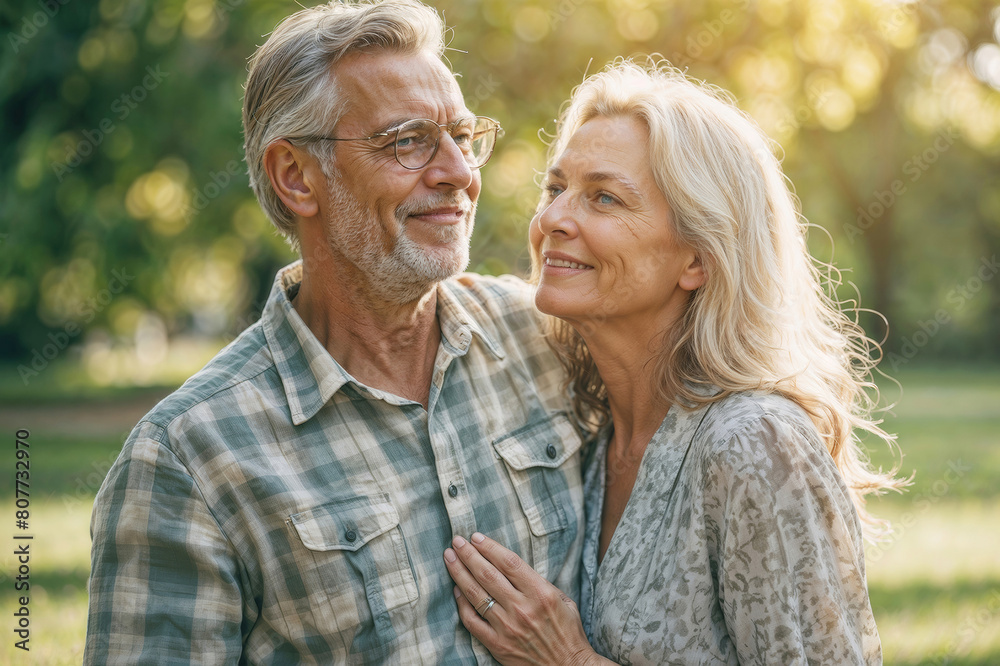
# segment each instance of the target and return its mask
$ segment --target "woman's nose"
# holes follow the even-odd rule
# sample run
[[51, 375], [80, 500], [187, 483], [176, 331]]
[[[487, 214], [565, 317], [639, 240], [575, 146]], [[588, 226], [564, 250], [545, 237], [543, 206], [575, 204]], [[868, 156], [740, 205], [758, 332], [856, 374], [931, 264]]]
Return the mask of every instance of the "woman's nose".
[[578, 233], [577, 220], [578, 211], [569, 201], [569, 197], [562, 193], [546, 205], [536, 216], [539, 229], [542, 233], [548, 236], [557, 235], [572, 237]]

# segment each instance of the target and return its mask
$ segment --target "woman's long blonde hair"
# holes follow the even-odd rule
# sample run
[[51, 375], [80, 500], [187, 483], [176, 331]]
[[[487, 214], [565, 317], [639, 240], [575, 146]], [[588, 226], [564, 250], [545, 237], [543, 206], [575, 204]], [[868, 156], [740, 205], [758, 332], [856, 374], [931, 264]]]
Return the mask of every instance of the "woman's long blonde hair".
[[[880, 355], [879, 345], [868, 337], [856, 321], [856, 309], [844, 308], [833, 293], [840, 279], [837, 269], [812, 258], [805, 243], [807, 226], [769, 140], [756, 123], [721, 90], [692, 80], [667, 63], [651, 59], [645, 67], [621, 58], [577, 87], [561, 117], [549, 157], [551, 163], [562, 153], [576, 129], [593, 118], [635, 117], [649, 129], [649, 151], [655, 178], [670, 207], [675, 237], [696, 251], [708, 275], [704, 285], [692, 293], [686, 312], [665, 339], [655, 362], [656, 391], [666, 402], [696, 407], [743, 390], [780, 393], [798, 404], [810, 415], [852, 492], [858, 511], [872, 536], [882, 524], [866, 514], [864, 496], [901, 487], [907, 483], [869, 465], [857, 435], [865, 432], [893, 447], [895, 437], [885, 432], [873, 416], [879, 392], [871, 377]], [[610, 420], [606, 389], [582, 336], [568, 323], [549, 317], [550, 341], [568, 369], [577, 417], [595, 429]], [[707, 396], [697, 388], [710, 385], [723, 389], [719, 395]], [[541, 264], [533, 255], [535, 281]]]

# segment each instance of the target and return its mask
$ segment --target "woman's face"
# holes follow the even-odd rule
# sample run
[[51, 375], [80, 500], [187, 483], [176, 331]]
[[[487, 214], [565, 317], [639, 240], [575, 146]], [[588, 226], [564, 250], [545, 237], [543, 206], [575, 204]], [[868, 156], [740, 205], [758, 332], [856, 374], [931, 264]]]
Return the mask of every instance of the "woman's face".
[[682, 313], [689, 292], [704, 283], [704, 273], [693, 251], [681, 246], [673, 237], [669, 205], [656, 183], [650, 164], [648, 128], [640, 121], [630, 117], [596, 118], [583, 124], [547, 172], [541, 208], [530, 224], [530, 241], [542, 262], [535, 304], [543, 312], [577, 323], [620, 322], [635, 330], [664, 330]]

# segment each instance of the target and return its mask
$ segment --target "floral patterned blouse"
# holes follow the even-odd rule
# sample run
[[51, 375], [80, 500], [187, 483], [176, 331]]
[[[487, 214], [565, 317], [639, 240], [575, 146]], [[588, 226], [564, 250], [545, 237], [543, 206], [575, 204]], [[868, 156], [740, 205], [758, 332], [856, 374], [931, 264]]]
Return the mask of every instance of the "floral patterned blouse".
[[586, 478], [587, 518], [581, 611], [588, 637], [597, 652], [621, 664], [881, 664], [881, 648], [867, 592], [860, 522], [844, 481], [808, 415], [792, 401], [778, 395], [740, 393], [694, 411], [672, 407], [646, 449], [631, 496], [600, 566], [597, 557], [606, 480], [605, 463], [610, 432], [604, 434], [594, 448]]

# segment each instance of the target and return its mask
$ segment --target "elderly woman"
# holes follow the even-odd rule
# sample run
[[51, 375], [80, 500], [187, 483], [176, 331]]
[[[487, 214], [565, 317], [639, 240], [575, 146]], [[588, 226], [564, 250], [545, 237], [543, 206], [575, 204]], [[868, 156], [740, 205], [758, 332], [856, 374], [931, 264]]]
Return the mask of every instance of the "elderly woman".
[[762, 131], [721, 94], [662, 64], [645, 68], [621, 60], [577, 88], [559, 126], [539, 208], [530, 228], [538, 310], [551, 316], [551, 340], [569, 369], [577, 416], [597, 433], [586, 478], [588, 510], [581, 609], [499, 544], [477, 533], [468, 541], [458, 536], [445, 554], [464, 625], [504, 663], [595, 663], [605, 658], [627, 664], [880, 664], [881, 650], [866, 588], [862, 537], [863, 495], [903, 483], [864, 464], [855, 431], [892, 441], [870, 417], [871, 342], [823, 288], [832, 284], [809, 255], [793, 196]]

